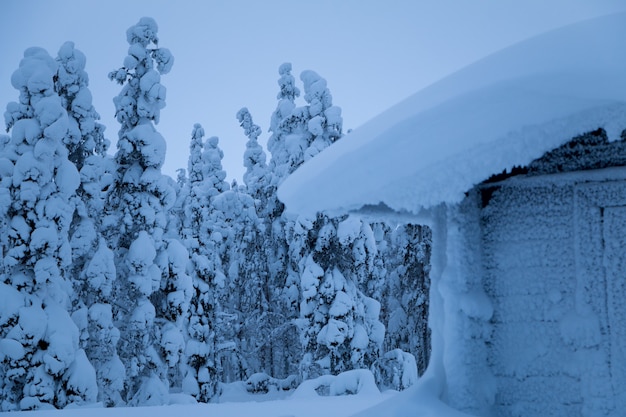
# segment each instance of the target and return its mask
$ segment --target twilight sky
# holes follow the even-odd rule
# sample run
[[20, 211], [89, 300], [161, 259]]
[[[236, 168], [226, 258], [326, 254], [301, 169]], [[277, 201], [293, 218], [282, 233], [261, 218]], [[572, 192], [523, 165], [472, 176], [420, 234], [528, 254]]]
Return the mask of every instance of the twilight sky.
[[335, 104], [343, 109], [344, 131], [355, 128], [399, 101], [440, 78], [490, 53], [531, 36], [569, 23], [626, 9], [624, 0], [386, 0], [263, 0], [218, 1], [214, 0], [180, 1], [150, 0], [0, 0], [0, 109], [19, 97], [10, 82], [11, 74], [18, 66], [24, 50], [31, 46], [43, 46], [54, 58], [63, 42], [70, 40], [87, 56], [87, 69], [95, 106], [107, 128], [106, 135], [113, 143], [109, 152], [114, 154], [118, 127], [114, 117], [113, 97], [119, 93], [120, 87], [107, 79], [108, 72], [121, 66], [128, 49], [125, 32], [143, 16], [153, 17], [159, 25], [160, 46], [169, 48], [175, 57], [174, 68], [160, 80], [167, 89], [167, 107], [161, 111], [161, 120], [157, 128], [167, 141], [168, 149], [163, 172], [174, 177], [177, 168], [186, 168], [190, 136], [194, 123], [201, 123], [208, 136], [218, 136], [225, 155], [223, 162], [229, 178], [240, 181], [244, 170], [242, 160], [246, 139], [234, 115], [245, 105], [264, 132], [260, 141], [265, 146], [270, 117], [276, 105], [278, 66], [291, 61], [298, 86], [302, 91], [299, 75], [304, 69], [312, 69], [326, 79]]

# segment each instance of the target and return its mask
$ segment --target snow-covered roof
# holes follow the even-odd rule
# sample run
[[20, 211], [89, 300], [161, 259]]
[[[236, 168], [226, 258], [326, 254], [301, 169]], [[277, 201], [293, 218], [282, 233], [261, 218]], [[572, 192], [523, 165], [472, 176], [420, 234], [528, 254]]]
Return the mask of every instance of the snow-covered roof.
[[411, 96], [347, 135], [295, 171], [279, 188], [278, 194], [288, 211], [307, 214], [323, 210], [334, 212], [356, 211], [365, 206], [383, 204], [396, 211], [415, 213], [443, 202], [455, 203], [461, 200], [465, 192], [495, 173], [528, 163], [579, 134], [604, 127], [612, 140], [617, 139], [626, 122], [626, 12], [577, 23], [532, 38], [500, 51], [468, 66]]

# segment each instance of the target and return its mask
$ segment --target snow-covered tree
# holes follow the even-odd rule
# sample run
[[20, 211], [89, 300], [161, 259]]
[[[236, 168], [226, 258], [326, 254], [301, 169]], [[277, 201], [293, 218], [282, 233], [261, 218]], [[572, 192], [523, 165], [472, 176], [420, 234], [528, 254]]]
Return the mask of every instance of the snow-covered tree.
[[[103, 210], [107, 192], [112, 182], [114, 166], [112, 160], [105, 154], [110, 142], [103, 136], [104, 126], [97, 122], [99, 116], [92, 104], [92, 97], [88, 85], [88, 77], [85, 71], [86, 57], [69, 42], [65, 42], [60, 49], [56, 60], [59, 64], [55, 79], [55, 88], [68, 115], [68, 133], [64, 141], [70, 160], [80, 172], [81, 181], [77, 193], [80, 199], [76, 201], [77, 207], [71, 227], [71, 242], [73, 257], [73, 269], [78, 280], [88, 261], [92, 259], [100, 242], [100, 216], [96, 214]], [[80, 285], [88, 285], [98, 292], [95, 282], [86, 282]], [[83, 299], [86, 294], [79, 294], [79, 298]], [[107, 287], [112, 286], [109, 281]]]
[[114, 100], [117, 119], [121, 125], [115, 158], [117, 169], [113, 190], [108, 194], [106, 226], [112, 246], [116, 248], [117, 269], [116, 292], [117, 307], [113, 313], [121, 333], [119, 352], [126, 369], [127, 378], [124, 394], [129, 404], [157, 404], [167, 402], [167, 377], [180, 362], [177, 344], [180, 338], [173, 333], [171, 325], [185, 316], [191, 294], [190, 281], [185, 273], [186, 255], [175, 241], [164, 237], [168, 221], [168, 212], [176, 202], [176, 194], [170, 182], [160, 171], [165, 155], [165, 139], [155, 130], [154, 123], [158, 123], [161, 109], [165, 106], [165, 88], [160, 82], [160, 77], [171, 69], [173, 58], [168, 49], [158, 47], [157, 24], [153, 19], [144, 17], [127, 30], [127, 40], [130, 46], [123, 67], [108, 75], [124, 87]]
[[198, 240], [198, 236], [203, 215], [205, 199], [204, 192], [204, 181], [202, 157], [204, 130], [200, 124], [196, 124], [193, 128], [188, 165], [188, 176], [186, 194], [183, 198], [182, 236], [185, 240], [187, 247], [193, 250], [197, 250], [199, 244]]
[[226, 176], [226, 172], [223, 170], [221, 162], [224, 156], [223, 152], [219, 147], [219, 138], [214, 136], [207, 139], [204, 146], [202, 156], [202, 169], [204, 180], [207, 185], [207, 196], [212, 197], [222, 192], [226, 191], [230, 188], [229, 184], [225, 181]]
[[3, 175], [0, 182], [2, 201], [0, 212], [4, 219], [0, 297], [7, 308], [0, 330], [3, 345], [0, 370], [2, 409], [6, 410], [63, 407], [71, 403], [95, 402], [97, 391], [94, 369], [79, 346], [79, 330], [68, 314], [73, 293], [69, 270], [72, 258], [69, 240], [69, 230], [76, 204], [76, 191], [81, 180], [76, 167], [69, 160], [65, 145], [68, 141], [69, 119], [62, 100], [55, 90], [54, 80], [59, 66], [42, 48], [29, 48], [25, 52], [19, 67], [12, 75], [12, 84], [20, 93], [19, 103], [8, 103], [4, 118], [11, 133], [10, 142], [4, 144], [0, 158]]
[[153, 300], [160, 300], [156, 303], [157, 309], [157, 317], [159, 324], [160, 353], [163, 357], [168, 368], [168, 380], [171, 386], [180, 387], [184, 376], [185, 366], [183, 354], [185, 349], [185, 338], [186, 332], [184, 328], [187, 323], [191, 299], [193, 295], [193, 285], [192, 278], [187, 272], [189, 257], [186, 247], [177, 238], [168, 238], [166, 242], [164, 257], [166, 256], [165, 268], [162, 268], [161, 290], [158, 297], [153, 296]]
[[194, 291], [191, 299], [190, 314], [188, 329], [189, 338], [186, 344], [185, 351], [186, 371], [182, 385], [183, 391], [194, 396], [198, 401], [208, 402], [216, 398], [220, 391], [218, 369], [216, 362], [216, 311], [217, 303], [215, 291], [215, 283], [207, 278], [214, 273], [209, 265], [203, 265], [198, 262], [204, 258], [194, 255], [193, 287]]
[[296, 106], [295, 99], [300, 95], [300, 91], [295, 85], [295, 79], [291, 74], [292, 67], [291, 63], [284, 63], [279, 68], [279, 73], [280, 77], [278, 83], [280, 90], [277, 96], [278, 102], [277, 107], [271, 117], [270, 126], [269, 130], [272, 134], [268, 140], [267, 147], [271, 154], [271, 158], [269, 167], [273, 175], [272, 185], [277, 186], [296, 168], [291, 165], [290, 148], [291, 142], [288, 135], [296, 128], [286, 121], [292, 114]]
[[[332, 104], [332, 97], [327, 86], [327, 82], [314, 71], [308, 70], [302, 72], [300, 78], [304, 85], [306, 106], [292, 107], [292, 97], [297, 90], [292, 90], [293, 78], [290, 74], [290, 64], [283, 64], [279, 70], [281, 77], [279, 81], [281, 88], [279, 105], [272, 118], [271, 130], [273, 134], [268, 143], [268, 148], [272, 154], [271, 166], [275, 171], [278, 183], [305, 161], [313, 157], [342, 136], [342, 125], [341, 108]], [[285, 93], [282, 92], [285, 85]]]
[[209, 237], [211, 232], [211, 228], [209, 220], [212, 200], [218, 194], [229, 189], [229, 184], [225, 181], [226, 173], [222, 167], [223, 152], [219, 147], [219, 139], [211, 136], [204, 144], [203, 139], [205, 134], [204, 130], [200, 124], [196, 124], [193, 129], [188, 166], [189, 175], [188, 184], [188, 194], [185, 198], [184, 209], [183, 235], [189, 248], [196, 249], [201, 245], [210, 245]]
[[[276, 197], [276, 188], [285, 178], [307, 159], [312, 157], [341, 136], [341, 110], [332, 104], [332, 98], [323, 79], [313, 71], [304, 71], [300, 77], [304, 84], [306, 106], [296, 107], [295, 100], [300, 93], [291, 74], [291, 64], [285, 63], [279, 67], [279, 83], [280, 90], [277, 97], [279, 101], [270, 123], [271, 136], [268, 141], [268, 148], [272, 156], [269, 165], [271, 176], [263, 215], [266, 233], [265, 257], [268, 271], [269, 303], [270, 309], [280, 317], [281, 324], [273, 330], [274, 340], [285, 340], [281, 354], [274, 359], [282, 365], [274, 368], [294, 372], [293, 365], [302, 362], [302, 348], [295, 349], [291, 324], [304, 314], [300, 311], [301, 281], [308, 258], [312, 252], [312, 237], [318, 235], [322, 222], [294, 218], [283, 211], [283, 207]], [[357, 272], [349, 271], [350, 276], [347, 282], [360, 279]], [[308, 353], [315, 349], [306, 342], [304, 348]], [[275, 351], [280, 350], [275, 342]], [[331, 368], [328, 364], [324, 373]], [[312, 374], [306, 370], [307, 377]], [[310, 354], [306, 360], [312, 360]], [[339, 365], [332, 369], [340, 369]]]
[[[88, 307], [86, 320], [88, 336], [85, 349], [89, 358], [96, 370], [98, 385], [98, 400], [106, 406], [119, 406], [125, 404], [120, 394], [124, 390], [125, 375], [125, 368], [118, 354], [117, 348], [120, 337], [120, 332], [113, 322], [113, 312], [111, 303], [95, 303]], [[113, 267], [113, 253], [109, 250], [104, 254], [96, 252], [95, 257], [104, 256], [101, 262], [107, 262], [109, 267]]]
[[215, 398], [220, 392], [218, 369], [216, 361], [216, 343], [218, 300], [218, 291], [224, 284], [224, 275], [221, 255], [223, 251], [221, 227], [216, 227], [216, 211], [213, 204], [213, 199], [229, 187], [224, 180], [226, 174], [221, 165], [223, 153], [219, 148], [217, 137], [211, 137], [203, 144], [204, 130], [201, 125], [196, 124], [192, 132], [188, 167], [189, 171], [188, 192], [184, 205], [185, 218], [184, 227], [185, 242], [189, 248], [191, 256], [190, 273], [193, 279], [193, 289], [188, 330], [189, 336], [185, 353], [187, 368], [183, 385], [185, 391], [195, 396], [199, 401], [208, 402]]
[[[218, 336], [218, 343], [223, 346], [232, 346], [233, 351], [218, 352], [224, 380], [231, 381], [245, 378], [258, 369], [258, 365], [247, 361], [256, 358], [256, 330], [245, 320], [257, 318], [267, 309], [267, 296], [264, 285], [267, 279], [267, 273], [261, 251], [263, 228], [263, 224], [256, 211], [255, 201], [247, 192], [245, 187], [233, 185], [231, 189], [216, 196], [212, 201], [213, 208], [212, 219], [215, 234], [222, 237], [222, 244], [225, 249], [222, 255], [225, 277], [224, 289], [220, 292], [221, 318], [226, 319]], [[254, 369], [250, 372], [247, 368]]]
[[306, 379], [327, 373], [335, 374], [352, 369], [367, 368], [377, 359], [384, 337], [384, 327], [379, 320], [380, 303], [364, 295], [358, 288], [358, 275], [355, 271], [355, 265], [365, 262], [368, 254], [361, 248], [369, 244], [359, 242], [363, 237], [367, 238], [368, 233], [363, 233], [369, 226], [357, 219], [351, 218], [342, 220], [319, 214], [314, 222], [300, 217], [294, 233], [301, 237], [294, 239], [298, 253], [291, 252], [293, 257], [299, 258], [301, 299], [300, 312], [302, 333], [301, 337], [305, 353], [301, 365], [302, 377]]
[[[303, 276], [310, 273], [314, 256], [319, 259], [333, 251], [325, 249], [315, 252], [315, 237], [330, 230], [338, 221], [324, 217], [316, 220], [296, 219], [283, 212], [282, 204], [275, 198], [275, 188], [301, 164], [341, 137], [341, 110], [332, 104], [332, 99], [325, 80], [311, 70], [301, 73], [307, 105], [296, 108], [295, 100], [300, 93], [291, 74], [291, 64], [287, 63], [280, 66], [278, 105], [272, 116], [270, 127], [272, 134], [267, 143], [272, 156], [269, 166], [272, 174], [272, 181], [268, 193], [268, 241], [273, 243], [267, 249], [268, 267], [272, 280], [280, 295], [272, 305], [280, 305], [282, 315], [289, 320], [299, 318], [301, 324], [311, 320], [303, 334], [305, 357], [301, 365], [309, 370], [303, 370], [303, 376], [308, 377], [320, 372], [337, 372], [342, 368], [351, 369], [352, 365], [343, 365], [336, 361], [337, 354], [325, 355], [317, 348], [317, 333], [322, 330], [309, 314], [302, 309], [305, 303], [301, 301]], [[323, 370], [313, 371], [322, 356], [337, 363], [322, 365]], [[351, 270], [345, 272], [350, 274], [345, 283], [355, 284], [359, 274]], [[328, 268], [328, 278], [333, 276], [333, 261], [323, 268]], [[294, 351], [287, 355], [292, 361], [303, 353]], [[322, 302], [319, 307], [322, 311], [329, 307]], [[340, 268], [335, 276], [342, 275]], [[312, 338], [312, 331], [316, 336]]]
[[198, 123], [196, 123], [193, 128], [190, 146], [190, 153], [188, 163], [188, 174], [190, 183], [202, 183], [204, 178], [204, 173], [202, 159], [202, 153], [204, 145], [203, 140], [205, 133], [203, 127]]
[[[243, 107], [237, 115], [241, 125], [249, 139], [244, 156], [244, 165], [247, 169], [244, 178], [248, 191], [255, 199], [257, 206], [257, 213], [263, 225], [245, 244], [244, 253], [247, 263], [240, 268], [240, 276], [245, 277], [247, 296], [242, 298], [240, 313], [244, 318], [241, 341], [245, 341], [245, 350], [255, 352], [246, 359], [253, 372], [260, 372], [280, 378], [295, 377], [302, 354], [298, 341], [298, 330], [294, 321], [297, 317], [297, 288], [290, 294], [285, 290], [287, 254], [287, 244], [284, 234], [285, 219], [278, 217], [282, 211], [282, 205], [275, 196], [277, 182], [272, 179], [273, 174], [265, 164], [265, 155], [257, 140], [260, 130], [253, 122], [248, 110]], [[282, 104], [282, 111], [287, 112], [293, 110], [293, 101], [298, 92], [293, 83], [289, 63], [281, 66], [281, 91], [279, 98], [284, 97]], [[275, 119], [280, 118], [281, 104], [274, 114], [272, 124], [276, 124]], [[280, 143], [274, 142], [280, 148]], [[296, 299], [289, 300], [290, 296]]]
[[243, 178], [249, 194], [255, 199], [259, 201], [259, 203], [262, 207], [266, 206], [267, 194], [267, 188], [270, 182], [268, 169], [266, 163], [266, 155], [262, 148], [258, 142], [258, 138], [261, 133], [260, 127], [253, 123], [252, 117], [248, 109], [244, 107], [238, 111], [237, 118], [247, 137], [246, 149], [244, 153], [244, 166], [246, 169]]
[[300, 77], [304, 85], [305, 99], [308, 104], [307, 108], [307, 119], [308, 146], [304, 152], [304, 161], [309, 160], [342, 136], [342, 126], [343, 120], [341, 116], [341, 108], [337, 106], [332, 106], [332, 97], [328, 88], [326, 80], [313, 71], [309, 70], [301, 72]]
[[187, 171], [183, 168], [179, 168], [177, 171], [177, 179], [171, 181], [173, 187], [176, 195], [176, 200], [174, 205], [170, 211], [166, 235], [169, 237], [178, 237], [184, 240], [184, 232], [183, 232], [185, 220], [185, 202], [188, 197], [189, 191], [188, 184]]
[[290, 63], [285, 63], [279, 66], [279, 77], [278, 84], [280, 89], [277, 95], [278, 103], [276, 109], [272, 114], [270, 124], [271, 135], [267, 144], [271, 157], [268, 167], [271, 180], [266, 192], [267, 197], [263, 214], [265, 223], [266, 237], [265, 254], [270, 280], [270, 285], [274, 288], [273, 297], [270, 304], [275, 311], [283, 316], [281, 327], [285, 331], [274, 335], [274, 341], [283, 341], [283, 347], [277, 346], [274, 351], [281, 351], [285, 354], [274, 362], [281, 363], [281, 371], [275, 372], [275, 376], [294, 374], [294, 366], [299, 363], [301, 354], [297, 350], [298, 343], [294, 338], [294, 328], [291, 321], [298, 317], [298, 272], [290, 271], [289, 252], [289, 244], [285, 236], [286, 229], [293, 225], [294, 219], [288, 217], [284, 212], [284, 206], [278, 199], [276, 193], [277, 187], [295, 168], [291, 159], [290, 142], [291, 126], [286, 122], [296, 107], [295, 100], [301, 93], [295, 85], [295, 79], [291, 74], [292, 67]]
[[73, 42], [67, 42], [62, 45], [56, 59], [59, 65], [55, 81], [55, 88], [62, 100], [69, 117], [69, 131], [65, 143], [69, 153], [69, 158], [76, 166], [79, 171], [82, 169], [85, 159], [92, 155], [104, 155], [110, 144], [104, 136], [104, 126], [96, 121], [101, 119], [92, 104], [92, 96], [88, 86], [88, 76], [85, 70], [86, 59], [84, 54], [75, 48]]
[[431, 233], [427, 227], [411, 224], [398, 226], [394, 231], [387, 229], [388, 238], [388, 248], [386, 248], [387, 273], [387, 281], [381, 298], [383, 306], [382, 317], [387, 326], [387, 333], [385, 339], [385, 350], [401, 349], [415, 356], [418, 371], [420, 375], [425, 371], [430, 355], [430, 331], [427, 325], [428, 319], [428, 299], [430, 282], [428, 277], [430, 261]]
[[147, 121], [159, 122], [160, 110], [165, 107], [165, 100], [166, 88], [160, 84], [160, 75], [166, 74], [171, 70], [174, 60], [173, 56], [167, 48], [158, 48], [158, 27], [154, 19], [147, 17], [142, 17], [138, 23], [127, 30], [127, 40], [130, 46], [122, 68], [109, 73], [109, 78], [124, 86], [121, 92], [114, 100], [116, 107], [116, 118], [121, 123], [120, 140], [126, 132]]
[[[68, 134], [64, 141], [70, 160], [79, 169], [81, 182], [77, 191], [76, 208], [70, 229], [70, 243], [72, 251], [72, 275], [75, 291], [72, 317], [79, 328], [81, 344], [96, 371], [99, 391], [98, 400], [108, 405], [121, 404], [119, 392], [123, 387], [124, 373], [112, 374], [111, 369], [123, 369], [116, 348], [119, 334], [112, 321], [111, 311], [113, 283], [116, 275], [114, 256], [101, 232], [101, 216], [108, 191], [113, 179], [114, 163], [106, 153], [110, 142], [104, 137], [104, 126], [96, 121], [100, 118], [92, 104], [92, 96], [88, 86], [88, 77], [85, 71], [86, 58], [70, 41], [61, 46], [56, 59], [58, 68], [55, 80], [55, 88], [68, 115]], [[109, 311], [108, 316], [100, 311]]]

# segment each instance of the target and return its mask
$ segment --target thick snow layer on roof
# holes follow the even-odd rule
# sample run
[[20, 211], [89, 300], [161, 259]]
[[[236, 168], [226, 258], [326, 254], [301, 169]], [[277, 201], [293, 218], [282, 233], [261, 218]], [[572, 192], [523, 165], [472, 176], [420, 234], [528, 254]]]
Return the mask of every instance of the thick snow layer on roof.
[[278, 195], [289, 211], [308, 214], [324, 210], [332, 212], [355, 211], [365, 206], [383, 204], [397, 211], [417, 212], [443, 202], [459, 202], [470, 188], [494, 174], [517, 165], [525, 165], [578, 134], [604, 127], [612, 140], [617, 139], [626, 122], [626, 53], [623, 46], [626, 35], [626, 14], [616, 14], [578, 23], [529, 39], [487, 57], [445, 78], [398, 104], [344, 137], [298, 169], [279, 188]]

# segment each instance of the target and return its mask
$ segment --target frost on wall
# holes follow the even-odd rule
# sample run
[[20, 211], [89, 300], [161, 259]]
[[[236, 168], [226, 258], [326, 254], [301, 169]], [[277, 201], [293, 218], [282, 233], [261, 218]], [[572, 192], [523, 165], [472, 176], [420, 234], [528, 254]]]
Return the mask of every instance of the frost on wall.
[[[561, 188], [548, 184], [537, 187], [508, 187], [494, 193], [489, 205], [483, 210], [486, 289], [494, 304], [493, 333], [488, 357], [500, 388], [494, 402], [504, 415], [510, 415], [514, 408], [525, 411], [526, 415], [536, 415], [539, 410], [544, 410], [542, 415], [560, 415], [558, 409], [565, 401], [570, 404], [567, 414], [579, 413], [579, 400], [573, 389], [571, 377], [565, 371], [573, 359], [561, 343], [558, 320], [572, 307], [575, 278], [573, 214], [572, 187]], [[526, 389], [519, 382], [529, 378]], [[553, 401], [553, 394], [561, 399], [557, 402]]]
[[[624, 326], [621, 281], [624, 273], [623, 252], [623, 227], [626, 222], [623, 207], [626, 203], [626, 194], [623, 179], [611, 169], [549, 176], [521, 176], [490, 186], [490, 200], [482, 211], [485, 288], [493, 304], [493, 333], [488, 339], [488, 360], [497, 382], [498, 389], [494, 403], [498, 415], [557, 416], [582, 415], [594, 416], [619, 414], [624, 402], [620, 387], [626, 378], [623, 366], [625, 350], [623, 340]], [[600, 143], [600, 154], [604, 145]]]
[[[443, 338], [443, 346], [433, 347], [431, 358], [441, 358], [446, 380], [447, 392], [446, 402], [452, 407], [460, 409], [473, 415], [485, 415], [492, 406], [496, 392], [496, 380], [488, 363], [487, 340], [493, 328], [492, 319], [496, 310], [484, 287], [482, 268], [480, 261], [482, 252], [479, 203], [477, 193], [470, 193], [461, 205], [454, 205], [446, 208], [445, 229], [445, 248], [446, 264], [436, 290], [443, 299], [442, 311], [432, 319], [437, 320], [443, 319], [443, 324], [438, 330]], [[433, 328], [433, 342], [435, 342], [435, 332]], [[429, 303], [434, 304], [432, 297]]]

